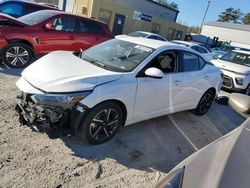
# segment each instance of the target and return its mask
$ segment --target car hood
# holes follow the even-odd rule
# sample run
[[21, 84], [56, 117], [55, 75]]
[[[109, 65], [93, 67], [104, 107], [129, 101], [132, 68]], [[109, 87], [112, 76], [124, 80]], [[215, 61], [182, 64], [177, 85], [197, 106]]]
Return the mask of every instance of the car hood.
[[93, 90], [95, 86], [117, 80], [122, 76], [122, 73], [113, 72], [113, 71], [106, 70], [90, 63], [76, 56], [72, 52], [64, 51], [56, 51], [58, 52], [53, 52], [43, 57], [35, 62], [25, 69], [22, 73], [22, 77], [31, 85], [37, 89], [44, 91], [42, 92], [53, 93], [80, 92], [81, 91]]
[[240, 65], [235, 63], [227, 62], [229, 61], [224, 61], [220, 59], [214, 59], [216, 60], [211, 60], [211, 61], [215, 66], [224, 70], [230, 71], [231, 72], [242, 73], [246, 73], [250, 72], [250, 67], [244, 66], [245, 65]]
[[250, 183], [249, 175], [250, 165], [250, 118], [244, 122], [243, 125], [237, 128], [233, 131], [216, 141], [204, 148], [195, 153], [186, 159], [175, 167], [172, 172], [177, 169], [185, 166], [185, 172], [183, 182], [183, 188], [192, 188], [197, 187], [201, 188], [222, 187], [233, 188], [237, 187], [238, 188], [249, 187]]

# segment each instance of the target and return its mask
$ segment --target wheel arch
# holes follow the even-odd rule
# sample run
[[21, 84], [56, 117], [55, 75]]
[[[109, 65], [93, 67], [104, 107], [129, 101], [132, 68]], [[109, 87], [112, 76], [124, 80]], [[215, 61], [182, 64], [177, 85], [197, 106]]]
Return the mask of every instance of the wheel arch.
[[21, 43], [27, 45], [32, 49], [32, 54], [33, 52], [34, 57], [36, 57], [36, 52], [35, 54], [34, 46], [32, 45], [33, 44], [28, 41], [29, 40], [22, 39], [12, 39], [8, 40], [9, 45], [10, 44], [17, 43]]
[[117, 104], [121, 107], [124, 117], [123, 118], [122, 125], [125, 125], [125, 123], [127, 119], [127, 109], [125, 105], [122, 101], [115, 99], [110, 99], [103, 101], [95, 105], [93, 108], [98, 105], [102, 104], [103, 103], [112, 102]]

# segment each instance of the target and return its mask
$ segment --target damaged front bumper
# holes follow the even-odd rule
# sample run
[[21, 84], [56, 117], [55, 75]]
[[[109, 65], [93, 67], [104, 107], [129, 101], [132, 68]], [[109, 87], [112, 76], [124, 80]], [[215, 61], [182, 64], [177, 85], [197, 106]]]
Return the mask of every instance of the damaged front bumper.
[[17, 101], [16, 110], [19, 115], [19, 120], [21, 124], [31, 126], [55, 127], [62, 128], [68, 128], [71, 126], [75, 129], [79, 126], [78, 124], [80, 123], [84, 115], [88, 108], [80, 103], [76, 105], [61, 105], [55, 106], [43, 104], [37, 104], [31, 94], [24, 93], [22, 92], [21, 94], [17, 96]]

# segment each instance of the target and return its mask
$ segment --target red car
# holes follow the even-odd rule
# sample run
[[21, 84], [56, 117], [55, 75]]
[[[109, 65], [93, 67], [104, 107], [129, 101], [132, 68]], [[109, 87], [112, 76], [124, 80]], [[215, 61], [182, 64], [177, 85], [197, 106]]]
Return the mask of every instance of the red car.
[[59, 50], [76, 51], [80, 51], [107, 40], [108, 40], [114, 37], [106, 24], [95, 20], [66, 13], [65, 12], [50, 10], [42, 10], [24, 16], [17, 19], [4, 14], [0, 14], [0, 50], [2, 60], [7, 66], [17, 68], [24, 67], [31, 63], [35, 59], [40, 57], [52, 51]]

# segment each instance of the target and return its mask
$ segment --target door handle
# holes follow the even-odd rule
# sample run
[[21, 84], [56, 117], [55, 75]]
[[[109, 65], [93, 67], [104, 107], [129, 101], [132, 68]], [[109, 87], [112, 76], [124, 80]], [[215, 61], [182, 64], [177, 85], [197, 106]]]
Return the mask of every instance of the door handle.
[[68, 36], [69, 40], [74, 40], [76, 38], [73, 36], [69, 36], [69, 38]]

